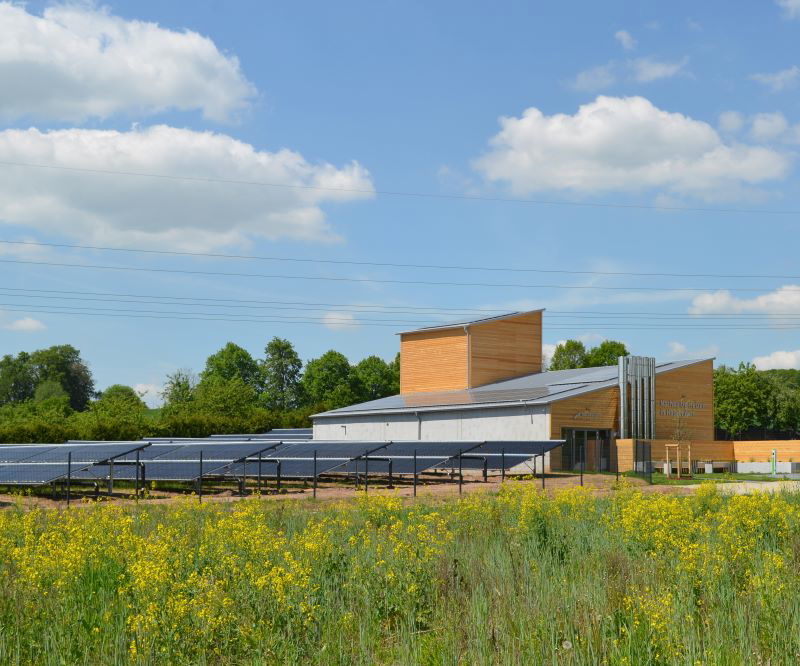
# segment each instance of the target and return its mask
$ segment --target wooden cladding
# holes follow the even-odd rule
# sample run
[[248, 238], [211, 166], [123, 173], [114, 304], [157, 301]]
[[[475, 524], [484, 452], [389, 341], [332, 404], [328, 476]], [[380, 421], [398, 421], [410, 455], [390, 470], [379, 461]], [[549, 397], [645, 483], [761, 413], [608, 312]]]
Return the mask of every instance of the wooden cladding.
[[481, 322], [450, 328], [401, 334], [400, 353], [401, 376], [400, 381], [401, 394], [465, 389], [542, 371], [542, 312], [535, 311], [486, 322]]
[[475, 324], [469, 327], [469, 357], [470, 361], [469, 376], [470, 387], [475, 387], [514, 377], [541, 372], [542, 368], [542, 311], [537, 311], [495, 321]]
[[656, 375], [655, 416], [655, 439], [689, 439], [701, 441], [710, 441], [714, 439], [713, 386], [713, 367], [711, 359]]
[[458, 390], [468, 388], [467, 333], [461, 328], [414, 333], [406, 333], [401, 336], [400, 363], [400, 394], [420, 392]]
[[[656, 374], [655, 409], [655, 425], [656, 439], [672, 440], [676, 434], [682, 431], [684, 440], [713, 441], [713, 369], [711, 360], [699, 362], [685, 367]], [[619, 390], [616, 385], [552, 403], [550, 408], [551, 438], [561, 439], [563, 428], [619, 430]]]
[[550, 407], [550, 439], [561, 439], [563, 428], [586, 429], [601, 429], [618, 430], [619, 392], [618, 387], [614, 386], [586, 393], [552, 403]]

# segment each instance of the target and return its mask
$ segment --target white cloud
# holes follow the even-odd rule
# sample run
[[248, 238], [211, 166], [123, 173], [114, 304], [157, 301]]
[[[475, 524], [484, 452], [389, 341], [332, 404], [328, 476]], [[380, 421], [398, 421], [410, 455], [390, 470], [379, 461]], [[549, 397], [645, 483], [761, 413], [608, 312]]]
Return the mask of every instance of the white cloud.
[[737, 132], [744, 126], [744, 119], [741, 113], [733, 111], [727, 111], [720, 113], [718, 119], [718, 127], [722, 132], [731, 133]]
[[3, 329], [16, 332], [37, 332], [47, 329], [44, 323], [31, 317], [23, 317], [23, 318], [15, 320], [7, 324], [3, 324]]
[[670, 341], [668, 344], [667, 358], [673, 360], [681, 360], [702, 359], [714, 357], [718, 354], [719, 350], [717, 345], [710, 345], [697, 349], [690, 350], [685, 344], [677, 341]]
[[772, 92], [776, 93], [794, 87], [800, 80], [800, 67], [795, 65], [786, 69], [771, 73], [752, 74], [750, 78], [768, 87]]
[[757, 141], [768, 141], [777, 138], [786, 132], [789, 126], [787, 121], [783, 114], [778, 111], [773, 113], [759, 113], [754, 116], [751, 123], [750, 136]]
[[629, 32], [625, 30], [618, 30], [614, 35], [614, 37], [620, 44], [625, 50], [631, 50], [635, 49], [637, 42]]
[[133, 389], [149, 407], [154, 407], [160, 405], [163, 401], [161, 394], [163, 387], [154, 383], [138, 383], [133, 386]]
[[[0, 220], [44, 232], [60, 234], [99, 244], [165, 247], [200, 251], [235, 245], [245, 245], [252, 237], [324, 241], [336, 240], [321, 208], [326, 202], [343, 202], [367, 198], [372, 187], [368, 172], [355, 161], [339, 168], [327, 163], [311, 164], [299, 153], [284, 149], [274, 152], [258, 151], [252, 146], [223, 134], [157, 126], [126, 132], [72, 129], [43, 132], [36, 129], [0, 131], [0, 160], [5, 161], [162, 175], [166, 177], [88, 173], [46, 168], [4, 167], [0, 187]], [[276, 186], [203, 181], [207, 178], [269, 183]], [[355, 189], [363, 192], [345, 192], [340, 189]], [[178, 177], [191, 177], [199, 180], [183, 180]]]
[[338, 312], [332, 311], [324, 314], [322, 318], [323, 324], [328, 329], [337, 331], [348, 330], [355, 330], [358, 326], [358, 322], [354, 316], [355, 315], [345, 312]]
[[608, 87], [612, 85], [616, 82], [616, 75], [614, 71], [615, 67], [614, 63], [609, 63], [605, 65], [596, 66], [578, 73], [578, 74], [570, 86], [576, 90], [587, 92], [594, 92]]
[[633, 71], [633, 77], [636, 82], [642, 83], [646, 83], [665, 78], [670, 78], [680, 73], [688, 62], [688, 58], [684, 58], [677, 62], [660, 62], [650, 58], [640, 58], [633, 60], [630, 64]]
[[776, 0], [777, 4], [784, 10], [784, 16], [789, 19], [800, 18], [800, 0]]
[[23, 4], [3, 2], [0, 6], [0, 64], [3, 93], [0, 97], [0, 117], [34, 117], [65, 121], [107, 116], [121, 112], [153, 113], [167, 109], [190, 110], [200, 109], [205, 117], [226, 122], [254, 96], [255, 88], [243, 77], [236, 57], [221, 53], [211, 40], [191, 31], [172, 31], [151, 23], [117, 17], [88, 3], [51, 6], [40, 16], [29, 13]]
[[790, 168], [790, 157], [765, 147], [725, 143], [710, 125], [682, 114], [660, 110], [645, 98], [599, 96], [595, 101], [581, 106], [574, 115], [558, 114], [547, 116], [535, 107], [527, 108], [520, 117], [500, 118], [501, 131], [490, 139], [490, 149], [472, 164], [488, 181], [508, 183], [515, 194], [522, 195], [548, 190], [584, 192], [637, 191], [660, 188], [670, 193], [708, 198], [730, 198], [743, 188], [783, 178]]
[[698, 295], [694, 297], [688, 310], [690, 314], [745, 314], [749, 313], [775, 315], [800, 313], [800, 285], [784, 285], [773, 291], [751, 298], [739, 298], [735, 296], [728, 290], [722, 290]]
[[800, 349], [793, 351], [775, 351], [768, 355], [753, 358], [752, 362], [759, 370], [782, 369], [800, 369]]

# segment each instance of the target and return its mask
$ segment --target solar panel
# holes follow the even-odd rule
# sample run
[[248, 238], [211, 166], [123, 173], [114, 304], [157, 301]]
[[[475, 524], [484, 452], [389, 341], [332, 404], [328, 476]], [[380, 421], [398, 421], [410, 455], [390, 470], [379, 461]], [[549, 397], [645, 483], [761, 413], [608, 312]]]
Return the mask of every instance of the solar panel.
[[75, 473], [77, 474], [93, 465], [147, 446], [147, 443], [137, 442], [115, 442], [109, 443], [56, 444], [44, 447], [33, 455], [13, 461], [0, 464], [0, 484], [15, 484], [34, 485], [48, 483]]
[[[270, 451], [279, 446], [279, 442], [262, 441], [229, 443], [202, 440], [179, 443], [156, 443], [141, 453], [155, 454], [140, 457], [145, 481], [192, 481], [200, 476], [200, 454], [203, 453], [203, 476], [223, 475], [234, 462], [249, 456], [257, 456], [260, 451]], [[102, 479], [108, 478], [112, 471], [110, 466], [96, 466], [81, 473], [78, 478]], [[113, 469], [113, 478], [131, 480], [136, 478], [136, 466], [126, 465], [115, 465]], [[135, 460], [129, 456], [126, 461]]]
[[[563, 444], [563, 440], [545, 440], [543, 441], [500, 441], [486, 442], [470, 451], [466, 458], [462, 458], [461, 465], [462, 469], [483, 469], [485, 458], [488, 469], [508, 469], [549, 451]], [[450, 469], [452, 465], [458, 466], [457, 461], [453, 460], [446, 463], [443, 467]], [[480, 456], [480, 460], [474, 456]]]
[[5, 462], [18, 462], [34, 456], [55, 446], [51, 444], [42, 444], [40, 445], [20, 445], [0, 446], [0, 463]]

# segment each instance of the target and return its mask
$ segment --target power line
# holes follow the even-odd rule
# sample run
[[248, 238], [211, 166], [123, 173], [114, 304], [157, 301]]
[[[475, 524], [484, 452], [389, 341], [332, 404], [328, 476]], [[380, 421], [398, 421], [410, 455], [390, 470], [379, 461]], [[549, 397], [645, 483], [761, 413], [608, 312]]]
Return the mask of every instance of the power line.
[[167, 174], [120, 170], [103, 169], [2, 160], [0, 165], [5, 166], [62, 171], [103, 175], [117, 175], [178, 181], [227, 184], [308, 191], [314, 191], [413, 198], [491, 202], [576, 207], [667, 211], [781, 215], [800, 215], [800, 211], [791, 210], [724, 208], [608, 203], [598, 202], [582, 202], [475, 195], [467, 195], [391, 190], [380, 190], [361, 188], [340, 188], [237, 179]]
[[[507, 313], [508, 309], [455, 308], [418, 306], [393, 306], [389, 305], [294, 301], [270, 301], [227, 298], [217, 298], [68, 290], [53, 290], [0, 287], [0, 293], [7, 297], [106, 302], [187, 306], [201, 305], [206, 307], [290, 310], [327, 310], [334, 308], [359, 314], [380, 314], [445, 315], [452, 316], [457, 314], [486, 316], [491, 313]], [[800, 312], [788, 313], [773, 312], [757, 313], [691, 313], [647, 312], [545, 310], [543, 315], [548, 319], [634, 319], [638, 318], [659, 319], [745, 318], [800, 318]]]
[[[289, 324], [326, 324], [357, 327], [362, 326], [397, 327], [401, 322], [388, 323], [368, 322], [362, 323], [358, 320], [338, 320], [291, 318], [259, 318], [220, 316], [215, 313], [190, 313], [162, 311], [145, 311], [133, 310], [129, 312], [107, 311], [83, 309], [52, 310], [37, 306], [30, 307], [4, 307], [3, 311], [24, 313], [123, 318], [132, 318], [218, 322], [226, 323]], [[700, 325], [674, 324], [662, 324], [626, 326], [612, 325], [593, 325], [592, 329], [601, 330], [628, 331], [635, 330], [726, 330], [733, 331], [756, 330], [760, 331], [777, 330], [799, 330], [800, 325], [783, 325], [763, 326], [741, 325], [737, 326], [708, 324]], [[586, 326], [568, 325], [560, 325], [547, 329], [557, 331], [585, 331]]]
[[[9, 259], [0, 259], [0, 263], [103, 270], [197, 275], [270, 279], [278, 279], [375, 284], [393, 284], [464, 287], [512, 288], [539, 289], [625, 291], [676, 292], [703, 292], [724, 290], [746, 292], [763, 292], [764, 288], [730, 287], [623, 287], [588, 285], [570, 285], [502, 283], [462, 282], [365, 278], [356, 278], [321, 276], [246, 273], [242, 272], [208, 271], [182, 269], [148, 268], [91, 264], [77, 264], [62, 262], [36, 261]], [[800, 286], [785, 286], [784, 289], [800, 290]]]
[[671, 273], [665, 272], [600, 271], [481, 266], [425, 264], [420, 264], [308, 258], [228, 254], [117, 247], [32, 241], [0, 240], [0, 243], [13, 245], [106, 251], [114, 252], [223, 259], [250, 260], [301, 263], [363, 266], [397, 268], [482, 271], [556, 274], [607, 276], [702, 278], [743, 279], [800, 279], [800, 275], [762, 274]]
[[226, 298], [192, 297], [145, 294], [136, 294], [67, 290], [50, 290], [6, 287], [0, 287], [1, 291], [26, 292], [56, 294], [60, 295], [67, 294], [73, 295], [78, 294], [93, 296], [103, 296], [162, 299], [182, 301], [188, 300], [206, 302], [257, 304], [272, 304], [310, 306], [321, 306], [343, 308], [378, 308], [396, 312], [413, 310], [412, 314], [446, 312], [454, 314], [476, 314], [505, 313], [508, 309], [483, 309], [413, 306], [400, 306], [369, 304], [353, 304], [295, 301], [279, 301]]

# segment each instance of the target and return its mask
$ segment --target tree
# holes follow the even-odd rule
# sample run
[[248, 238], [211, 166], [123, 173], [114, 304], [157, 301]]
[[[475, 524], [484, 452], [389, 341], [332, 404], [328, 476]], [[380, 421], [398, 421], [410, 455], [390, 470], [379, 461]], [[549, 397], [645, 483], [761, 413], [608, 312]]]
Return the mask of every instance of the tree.
[[372, 400], [388, 396], [397, 393], [395, 375], [392, 365], [387, 363], [377, 356], [373, 355], [365, 358], [357, 364], [353, 370], [356, 377], [359, 381], [362, 391], [360, 399], [365, 400]]
[[585, 367], [586, 356], [587, 354], [584, 344], [580, 341], [569, 339], [562, 343], [558, 344], [554, 352], [549, 365], [549, 370], [560, 370], [580, 368]]
[[225, 346], [206, 360], [205, 368], [200, 376], [201, 380], [214, 376], [227, 380], [238, 378], [256, 392], [260, 392], [262, 384], [262, 375], [260, 367], [247, 350], [229, 341]]
[[86, 408], [90, 400], [94, 395], [94, 383], [90, 370], [81, 357], [79, 351], [70, 345], [58, 345], [45, 349], [34, 351], [30, 356], [30, 362], [37, 384], [49, 380], [57, 380], [70, 397], [70, 406], [74, 409], [80, 411]]
[[623, 342], [609, 340], [605, 340], [597, 346], [588, 351], [585, 358], [583, 367], [596, 367], [616, 365], [620, 356], [628, 356], [629, 352]]
[[357, 401], [359, 393], [359, 382], [346, 357], [337, 351], [330, 350], [318, 358], [308, 362], [301, 381], [305, 395], [311, 405], [324, 405], [329, 408], [335, 408], [352, 404]]
[[20, 352], [17, 356], [5, 355], [0, 360], [0, 405], [23, 402], [33, 397], [36, 387], [36, 378], [34, 370], [30, 363], [30, 355], [25, 352]]
[[33, 399], [37, 404], [47, 400], [56, 399], [64, 400], [69, 403], [69, 396], [59, 382], [55, 380], [50, 379], [39, 383], [35, 391]]
[[183, 408], [193, 400], [197, 381], [196, 377], [189, 369], [179, 369], [168, 376], [162, 391], [161, 396], [165, 403], [165, 408], [172, 411]]
[[116, 410], [146, 410], [146, 405], [134, 389], [128, 386], [119, 384], [116, 384], [109, 387], [100, 394], [93, 406], [112, 413]]
[[767, 428], [775, 411], [775, 394], [774, 389], [768, 378], [757, 371], [754, 365], [741, 363], [737, 370], [722, 365], [714, 371], [714, 405], [716, 426], [735, 436], [750, 428], [757, 427]]
[[212, 374], [202, 379], [195, 389], [194, 400], [190, 403], [192, 411], [203, 412], [219, 417], [230, 418], [243, 418], [248, 416], [256, 406], [257, 398], [256, 391], [239, 377], [228, 379]]
[[275, 336], [265, 347], [265, 357], [261, 365], [263, 386], [263, 397], [264, 403], [269, 409], [285, 410], [297, 407], [301, 403], [300, 392], [300, 375], [302, 367], [302, 362], [293, 347], [290, 341]]

